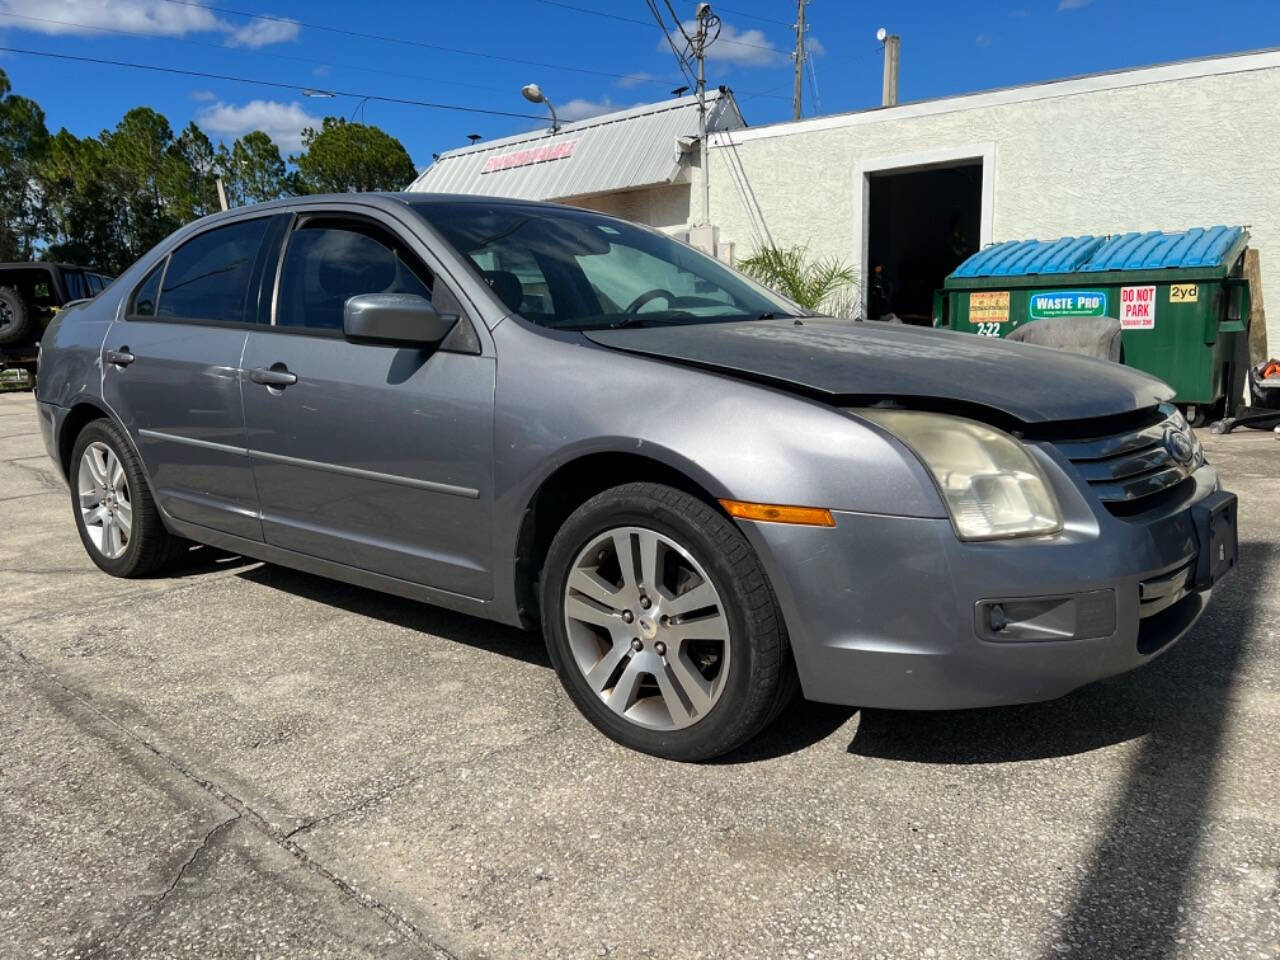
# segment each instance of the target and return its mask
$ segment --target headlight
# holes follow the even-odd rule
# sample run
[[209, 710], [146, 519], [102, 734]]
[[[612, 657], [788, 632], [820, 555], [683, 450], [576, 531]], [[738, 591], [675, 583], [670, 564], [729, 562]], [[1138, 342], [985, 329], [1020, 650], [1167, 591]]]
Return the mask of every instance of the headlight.
[[1028, 450], [1016, 438], [984, 424], [959, 417], [922, 412], [872, 408], [853, 411], [858, 415], [879, 424], [912, 448], [930, 470], [941, 491], [958, 536], [964, 540], [983, 540], [1051, 534], [1061, 531], [1063, 524], [1060, 508], [1044, 474]]

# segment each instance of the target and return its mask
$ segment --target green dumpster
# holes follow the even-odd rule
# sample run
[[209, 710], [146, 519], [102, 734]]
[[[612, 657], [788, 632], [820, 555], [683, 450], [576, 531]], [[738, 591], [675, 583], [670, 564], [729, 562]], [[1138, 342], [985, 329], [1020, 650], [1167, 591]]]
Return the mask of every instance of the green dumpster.
[[971, 256], [950, 275], [934, 298], [934, 325], [987, 336], [1005, 336], [1022, 324], [1049, 317], [1111, 317], [1121, 321], [1123, 362], [1161, 378], [1176, 390], [1176, 398], [1199, 422], [1229, 414], [1240, 399], [1248, 363], [1249, 290], [1241, 272], [1249, 234], [1241, 227], [1217, 227], [1173, 233], [1157, 232], [1063, 238], [1055, 241], [1014, 241], [993, 245]]

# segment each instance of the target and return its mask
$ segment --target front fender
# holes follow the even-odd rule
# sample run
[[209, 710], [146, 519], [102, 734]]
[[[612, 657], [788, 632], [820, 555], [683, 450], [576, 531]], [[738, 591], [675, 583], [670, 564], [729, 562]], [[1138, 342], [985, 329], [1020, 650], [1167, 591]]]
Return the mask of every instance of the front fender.
[[494, 542], [495, 595], [501, 599], [514, 581], [514, 560], [521, 519], [543, 482], [561, 467], [584, 456], [609, 452], [642, 456], [676, 470], [717, 498], [811, 506], [861, 513], [930, 518], [948, 516], [934, 485], [917, 458], [897, 441], [837, 408], [772, 387], [595, 346], [582, 337], [539, 331], [513, 318], [494, 329], [498, 366], [495, 409]]

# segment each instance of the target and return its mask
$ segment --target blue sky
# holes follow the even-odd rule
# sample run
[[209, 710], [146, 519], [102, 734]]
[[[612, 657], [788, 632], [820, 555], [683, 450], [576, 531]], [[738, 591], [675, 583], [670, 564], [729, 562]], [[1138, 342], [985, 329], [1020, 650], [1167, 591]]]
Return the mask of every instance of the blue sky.
[[[643, 0], [424, 0], [416, 2], [311, 0], [0, 0], [0, 46], [164, 66], [269, 81], [279, 88], [0, 53], [0, 63], [17, 91], [41, 102], [52, 130], [64, 126], [82, 136], [113, 126], [126, 109], [145, 104], [166, 114], [176, 130], [194, 118], [217, 141], [263, 127], [288, 151], [296, 150], [299, 129], [327, 114], [362, 117], [401, 138], [420, 168], [430, 162], [431, 153], [466, 143], [466, 135], [499, 136], [534, 127], [534, 120], [455, 112], [341, 96], [326, 100], [302, 95], [301, 87], [429, 101], [536, 116], [543, 109], [521, 99], [519, 86], [536, 80], [568, 118], [665, 97], [683, 80]], [[812, 0], [808, 7], [814, 76], [805, 83], [805, 115], [866, 108], [880, 101], [881, 53], [874, 33], [881, 25], [902, 36], [901, 99], [909, 100], [1166, 61], [1280, 45], [1280, 0], [923, 0]], [[757, 124], [790, 118], [795, 0], [732, 0], [727, 7], [715, 6], [725, 22], [721, 39], [710, 51], [708, 82], [733, 87], [748, 122]], [[384, 35], [397, 41], [352, 37], [335, 30]], [[680, 14], [692, 14], [692, 0], [672, 0]]]

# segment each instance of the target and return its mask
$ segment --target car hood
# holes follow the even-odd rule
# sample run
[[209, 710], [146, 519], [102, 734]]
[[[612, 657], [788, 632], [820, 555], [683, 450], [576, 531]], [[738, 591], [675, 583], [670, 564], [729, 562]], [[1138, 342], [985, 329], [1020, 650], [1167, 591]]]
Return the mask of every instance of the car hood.
[[892, 324], [807, 318], [800, 322], [790, 320], [700, 324], [591, 331], [584, 334], [599, 346], [660, 358], [747, 377], [844, 403], [893, 399], [926, 401], [933, 408], [977, 405], [1026, 423], [1093, 418], [1129, 412], [1172, 399], [1174, 391], [1161, 381], [1132, 368], [1058, 350], [951, 331]]

